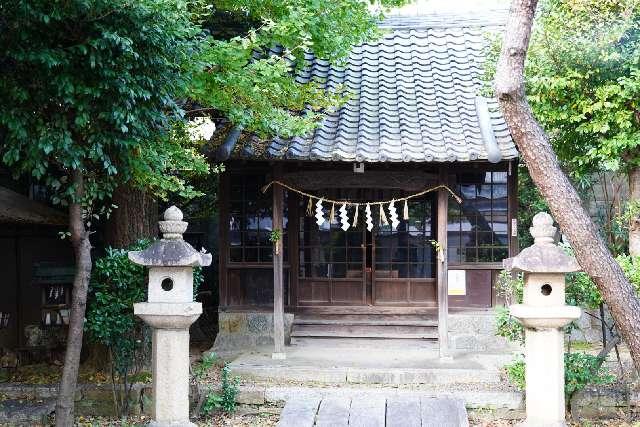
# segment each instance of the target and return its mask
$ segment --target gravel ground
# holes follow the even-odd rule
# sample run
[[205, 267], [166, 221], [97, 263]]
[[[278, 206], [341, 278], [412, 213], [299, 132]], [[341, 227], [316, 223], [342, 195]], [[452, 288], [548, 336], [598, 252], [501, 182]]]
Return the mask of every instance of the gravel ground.
[[[280, 415], [266, 412], [268, 413], [238, 413], [230, 415], [220, 413], [206, 419], [195, 420], [196, 425], [200, 427], [272, 427], [276, 425]], [[121, 420], [104, 417], [78, 417], [76, 420], [76, 426], [81, 427], [131, 427], [146, 426], [151, 419], [147, 416], [134, 416]]]

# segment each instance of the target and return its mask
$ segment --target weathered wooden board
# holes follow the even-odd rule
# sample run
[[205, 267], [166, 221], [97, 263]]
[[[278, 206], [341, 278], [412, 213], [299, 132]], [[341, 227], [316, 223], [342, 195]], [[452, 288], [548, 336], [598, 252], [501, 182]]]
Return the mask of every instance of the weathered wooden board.
[[362, 397], [354, 396], [351, 403], [349, 418], [349, 427], [385, 427], [385, 411], [386, 399], [383, 397]]
[[316, 421], [316, 427], [334, 427], [349, 426], [349, 414], [351, 403], [351, 399], [347, 397], [328, 397], [323, 399], [320, 405]]
[[281, 413], [277, 427], [313, 427], [320, 402], [320, 398], [302, 398], [298, 399], [292, 399], [287, 402]]
[[387, 398], [386, 411], [386, 427], [421, 427], [421, 416], [420, 399], [418, 398], [406, 397], [401, 397]]
[[459, 399], [445, 398], [423, 398], [421, 401], [421, 409], [422, 427], [469, 427], [467, 412], [463, 402]]

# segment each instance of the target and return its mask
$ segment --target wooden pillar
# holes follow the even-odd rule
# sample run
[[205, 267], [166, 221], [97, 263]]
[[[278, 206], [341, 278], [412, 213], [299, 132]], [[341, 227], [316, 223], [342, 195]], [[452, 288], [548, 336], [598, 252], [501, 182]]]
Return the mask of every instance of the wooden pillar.
[[[439, 250], [437, 256], [437, 278], [438, 324], [439, 346], [439, 352], [440, 358], [450, 358], [448, 336], [448, 275], [447, 235], [448, 207], [449, 193], [444, 189], [438, 190], [437, 211], [437, 239], [439, 246]], [[444, 185], [448, 184], [446, 168], [440, 168], [439, 182]]]
[[[283, 192], [283, 188], [278, 185], [272, 185], [273, 200], [272, 225], [273, 230], [280, 230], [280, 237], [273, 245], [273, 267], [274, 289], [274, 302], [273, 306], [274, 312], [274, 352], [271, 358], [278, 359], [282, 359], [286, 358], [285, 349], [284, 322], [284, 298], [283, 275]], [[277, 164], [274, 168], [273, 179], [277, 179], [281, 174], [281, 168]]]

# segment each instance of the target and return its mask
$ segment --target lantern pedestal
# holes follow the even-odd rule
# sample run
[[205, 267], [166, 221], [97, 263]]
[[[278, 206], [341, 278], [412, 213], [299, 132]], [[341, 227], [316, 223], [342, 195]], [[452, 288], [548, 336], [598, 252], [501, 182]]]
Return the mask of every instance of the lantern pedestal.
[[188, 225], [182, 219], [182, 212], [173, 205], [164, 214], [164, 220], [159, 223], [163, 237], [144, 251], [129, 252], [129, 259], [135, 263], [149, 267], [148, 302], [134, 304], [134, 313], [153, 329], [152, 344], [153, 408], [153, 421], [148, 425], [156, 427], [196, 427], [189, 419], [189, 329], [202, 313], [201, 303], [193, 302], [193, 268], [210, 265], [212, 255], [197, 251], [181, 238]]
[[581, 270], [576, 260], [568, 255], [553, 242], [556, 231], [551, 216], [545, 213], [539, 213], [533, 217], [533, 225], [530, 230], [534, 240], [533, 246], [524, 249], [518, 256], [504, 261], [505, 269], [524, 273], [523, 303], [510, 306], [510, 314], [521, 322], [525, 329], [525, 341], [526, 421], [520, 425], [534, 427], [566, 427], [565, 419], [564, 342], [564, 327], [581, 316], [581, 311], [579, 307], [565, 305], [565, 274]]

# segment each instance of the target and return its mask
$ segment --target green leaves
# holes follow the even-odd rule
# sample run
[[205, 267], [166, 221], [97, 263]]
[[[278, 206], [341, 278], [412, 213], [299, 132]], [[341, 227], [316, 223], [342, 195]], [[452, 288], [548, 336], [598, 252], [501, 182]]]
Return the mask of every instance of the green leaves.
[[623, 171], [640, 160], [638, 153], [638, 141], [640, 137], [640, 124], [637, 117], [640, 88], [640, 36], [640, 1], [614, 0], [602, 1], [588, 0], [548, 0], [543, 4], [537, 29], [533, 36], [527, 67], [527, 90], [531, 104], [536, 115], [550, 134], [557, 153], [577, 177], [599, 170]]
[[[596, 356], [580, 352], [564, 353], [565, 390], [565, 394], [568, 400], [577, 392], [583, 389], [588, 385], [608, 384], [614, 381], [615, 378]], [[524, 359], [520, 356], [515, 359], [504, 367], [506, 371], [509, 381], [513, 384], [520, 390], [524, 390], [526, 386], [525, 377], [526, 364]]]
[[[203, 25], [215, 34], [207, 40], [199, 60], [203, 65], [203, 71], [194, 79], [190, 96], [202, 105], [219, 111], [235, 124], [262, 137], [303, 135], [312, 131], [327, 112], [342, 105], [348, 93], [341, 86], [327, 87], [320, 81], [303, 82], [295, 80], [295, 72], [305, 66], [305, 55], [311, 52], [317, 57], [336, 63], [344, 61], [354, 45], [371, 40], [380, 35], [376, 20], [380, 14], [370, 12], [367, 2], [359, 0], [244, 0], [238, 1], [214, 0], [212, 4], [214, 13], [205, 17]], [[231, 37], [219, 27], [231, 27], [227, 19], [238, 16], [239, 26], [246, 26], [244, 31], [236, 30]], [[384, 0], [383, 5], [402, 5], [406, 0]]]
[[59, 178], [81, 168], [85, 174], [89, 191], [85, 202], [87, 206], [108, 197], [117, 183], [133, 183], [152, 191], [158, 190], [161, 197], [174, 190], [186, 195], [193, 195], [192, 189], [184, 183], [181, 173], [189, 163], [191, 173], [207, 173], [204, 160], [191, 149], [181, 151], [180, 141], [171, 138], [172, 124], [181, 120], [181, 111], [174, 100], [185, 96], [194, 69], [190, 59], [201, 49], [201, 29], [192, 23], [185, 1], [145, 0], [133, 2], [122, 0], [18, 1], [0, 6], [0, 20], [9, 24], [0, 34], [2, 65], [0, 69], [0, 97], [4, 105], [0, 112], [0, 128], [3, 132], [2, 161], [18, 174], [30, 175], [50, 186], [61, 203], [67, 203], [72, 192]]

